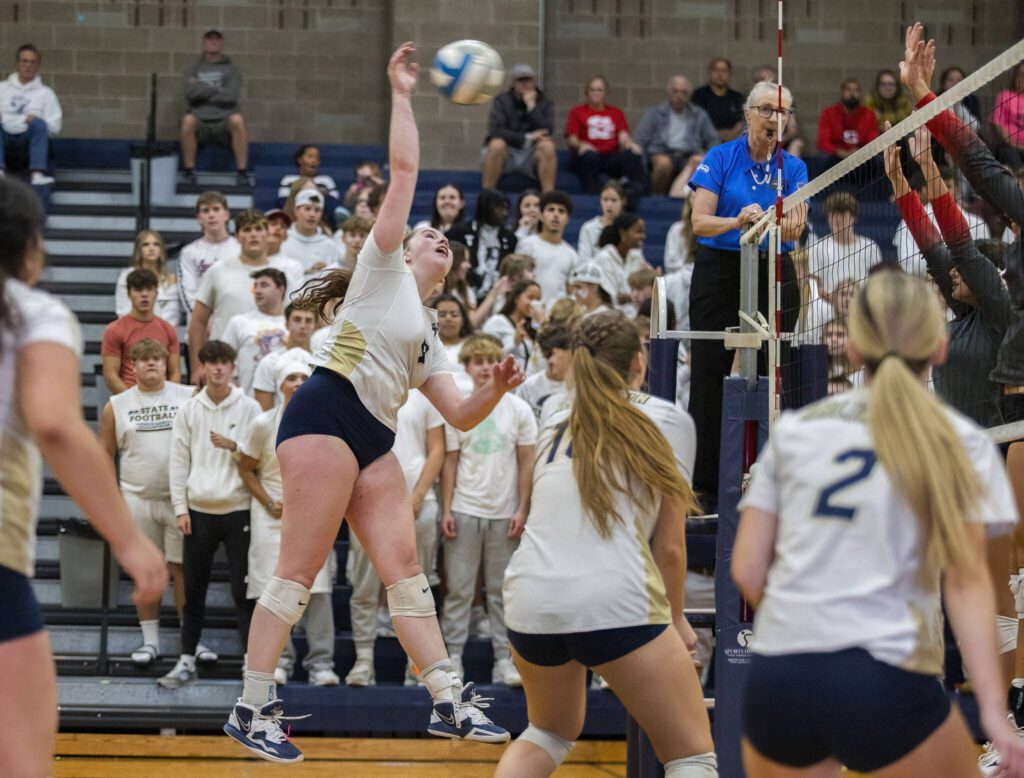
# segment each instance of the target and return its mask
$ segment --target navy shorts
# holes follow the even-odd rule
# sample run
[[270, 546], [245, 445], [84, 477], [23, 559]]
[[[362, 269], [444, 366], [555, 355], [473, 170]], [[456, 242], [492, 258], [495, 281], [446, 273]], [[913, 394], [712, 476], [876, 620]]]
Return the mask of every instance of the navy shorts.
[[949, 716], [951, 704], [939, 680], [934, 676], [910, 672], [876, 660], [862, 648], [829, 653], [813, 653], [772, 656], [754, 654], [743, 701], [743, 734], [762, 756], [786, 766], [804, 768], [833, 756], [853, 771], [874, 772], [900, 759], [928, 738]]
[[351, 382], [333, 371], [317, 366], [308, 380], [299, 387], [284, 411], [276, 440], [277, 446], [289, 439], [305, 435], [329, 435], [342, 439], [353, 452], [361, 470], [392, 449], [396, 434], [374, 417], [364, 406]]
[[526, 634], [507, 629], [509, 643], [524, 660], [539, 666], [560, 666], [572, 660], [591, 668], [619, 659], [653, 640], [665, 630], [668, 624], [657, 624], [582, 632], [551, 634]]
[[0, 643], [32, 635], [44, 629], [43, 614], [34, 594], [29, 578], [7, 567], [0, 565]]

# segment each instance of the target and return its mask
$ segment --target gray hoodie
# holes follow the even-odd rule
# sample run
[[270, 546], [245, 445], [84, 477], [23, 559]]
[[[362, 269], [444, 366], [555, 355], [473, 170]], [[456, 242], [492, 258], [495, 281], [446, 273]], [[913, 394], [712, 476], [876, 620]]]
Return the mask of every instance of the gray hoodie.
[[184, 94], [191, 113], [198, 119], [205, 122], [214, 122], [224, 120], [231, 114], [237, 112], [242, 83], [242, 78], [240, 72], [227, 56], [223, 56], [217, 63], [209, 63], [202, 57], [185, 71], [184, 78]]

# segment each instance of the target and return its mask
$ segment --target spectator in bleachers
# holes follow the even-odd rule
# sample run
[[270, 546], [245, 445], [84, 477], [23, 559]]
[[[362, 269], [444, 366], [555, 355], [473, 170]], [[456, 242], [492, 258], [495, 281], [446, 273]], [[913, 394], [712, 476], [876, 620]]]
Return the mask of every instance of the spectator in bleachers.
[[474, 328], [480, 328], [491, 316], [495, 311], [499, 311], [504, 307], [508, 292], [518, 282], [524, 280], [533, 280], [536, 269], [536, 263], [533, 257], [528, 255], [516, 253], [507, 255], [501, 260], [498, 270], [499, 274], [498, 280], [474, 309], [470, 310], [470, 320]]
[[593, 258], [598, 249], [598, 241], [604, 228], [611, 224], [623, 211], [627, 202], [625, 189], [619, 181], [609, 180], [601, 187], [599, 199], [601, 213], [585, 222], [581, 226], [578, 234], [577, 247], [578, 256], [580, 261], [585, 261]]
[[615, 308], [615, 302], [616, 288], [613, 282], [609, 280], [601, 265], [592, 260], [577, 265], [570, 277], [570, 286], [571, 294], [581, 310], [583, 316]]
[[179, 137], [184, 175], [188, 183], [195, 183], [195, 159], [198, 146], [212, 143], [231, 148], [234, 155], [239, 186], [252, 186], [252, 174], [248, 167], [248, 133], [244, 119], [239, 110], [242, 82], [241, 72], [223, 52], [224, 42], [222, 31], [212, 28], [202, 37], [202, 56], [184, 72], [184, 95], [189, 107], [181, 122]]
[[340, 266], [354, 272], [359, 254], [372, 227], [371, 223], [358, 216], [350, 216], [341, 226], [334, 238], [343, 249], [344, 253], [340, 260]]
[[539, 229], [540, 203], [541, 193], [535, 189], [525, 189], [520, 194], [516, 204], [516, 225], [515, 235], [519, 241], [537, 233]]
[[437, 310], [438, 333], [447, 355], [452, 374], [461, 389], [465, 391], [471, 391], [471, 385], [467, 385], [460, 380], [465, 377], [464, 367], [458, 358], [464, 341], [473, 333], [474, 328], [464, 304], [458, 296], [450, 293], [443, 293], [432, 300], [427, 306]]
[[851, 363], [847, 351], [848, 330], [847, 325], [847, 316], [844, 314], [827, 321], [822, 328], [822, 338], [821, 343], [826, 346], [829, 362], [827, 372], [829, 379], [829, 394], [834, 394], [842, 390], [844, 383], [848, 383], [850, 388], [860, 388], [864, 381], [863, 367], [856, 367]]
[[[547, 324], [550, 325], [560, 324], [569, 327], [572, 331], [583, 315], [583, 310], [576, 301], [574, 297], [571, 295], [556, 301], [551, 307], [548, 318]], [[572, 290], [572, 278], [570, 278], [570, 293]]]
[[319, 147], [313, 144], [307, 144], [299, 147], [294, 156], [294, 160], [297, 167], [297, 173], [287, 174], [283, 176], [279, 184], [277, 198], [279, 207], [289, 197], [291, 185], [301, 178], [311, 179], [325, 197], [337, 201], [341, 199], [334, 179], [330, 176], [319, 172], [321, 157]]
[[[282, 399], [280, 407], [257, 414], [242, 432], [238, 449], [238, 472], [250, 495], [250, 538], [248, 552], [247, 598], [253, 606], [272, 576], [280, 551], [282, 504], [282, 479], [275, 449], [278, 428], [285, 408], [296, 390], [311, 375], [307, 360], [282, 362], [277, 366], [274, 381]], [[302, 618], [309, 649], [302, 662], [309, 675], [309, 684], [316, 686], [337, 685], [340, 680], [334, 669], [335, 626], [332, 601], [334, 552], [314, 578], [310, 591], [309, 604]], [[290, 677], [296, 656], [294, 644], [289, 639], [274, 674], [278, 685], [284, 685]]]
[[129, 312], [107, 325], [103, 334], [101, 350], [104, 382], [112, 394], [118, 394], [135, 385], [136, 379], [133, 363], [129, 355], [133, 345], [143, 340], [150, 339], [157, 341], [168, 351], [167, 378], [173, 382], [181, 382], [179, 342], [175, 328], [154, 314], [154, 310], [159, 284], [157, 277], [151, 270], [137, 269], [129, 273], [126, 282], [131, 306]]
[[195, 654], [205, 619], [206, 599], [215, 553], [222, 543], [226, 550], [231, 593], [236, 609], [241, 646], [246, 646], [253, 605], [246, 597], [250, 532], [250, 496], [237, 468], [238, 441], [261, 409], [233, 383], [236, 355], [229, 345], [213, 340], [204, 344], [198, 354], [205, 376], [205, 386], [183, 405], [174, 420], [169, 469], [170, 492], [178, 528], [184, 533], [183, 560], [185, 583], [185, 604], [181, 632], [181, 654], [174, 668], [157, 682], [165, 688], [178, 688], [196, 679]]
[[228, 231], [230, 216], [227, 200], [220, 192], [208, 191], [199, 196], [196, 203], [196, 217], [202, 231], [202, 236], [181, 249], [178, 260], [179, 290], [181, 301], [187, 320], [191, 320], [196, 293], [206, 272], [220, 260], [237, 257], [240, 250], [240, 244]]
[[236, 350], [236, 382], [249, 397], [253, 396], [253, 380], [260, 361], [272, 353], [284, 351], [288, 332], [282, 307], [288, 280], [280, 270], [267, 267], [251, 272], [252, 283], [251, 292], [256, 309], [235, 315], [230, 320], [219, 338]]
[[333, 240], [331, 231], [324, 231], [321, 223], [323, 218], [325, 198], [318, 189], [302, 189], [296, 193], [294, 201], [294, 221], [288, 232], [288, 236], [281, 247], [282, 253], [299, 261], [307, 275], [318, 273], [323, 270], [340, 266], [342, 253], [338, 243]]
[[643, 254], [642, 247], [647, 234], [644, 220], [629, 211], [621, 214], [609, 225], [603, 229], [598, 242], [599, 249], [592, 260], [601, 267], [606, 277], [615, 290], [614, 302], [631, 318], [637, 314], [631, 300], [628, 278], [631, 273], [641, 268], [650, 267]]
[[566, 390], [566, 379], [571, 367], [571, 352], [572, 330], [563, 324], [554, 324], [548, 323], [538, 333], [537, 344], [542, 352], [546, 364], [545, 369], [530, 376], [517, 389], [515, 394], [527, 402], [538, 418], [544, 402], [550, 397]]
[[[267, 222], [267, 255], [270, 260], [279, 258], [283, 259], [287, 256], [281, 253], [281, 247], [287, 236], [287, 231], [292, 223], [291, 217], [282, 209], [276, 208], [267, 211], [265, 215]], [[294, 271], [289, 273], [289, 287], [293, 286], [292, 274], [297, 272], [294, 287], [288, 290], [293, 291], [298, 288], [304, 280], [304, 270], [298, 261], [288, 257], [288, 262], [295, 262]]]
[[500, 312], [490, 317], [482, 327], [482, 332], [495, 337], [501, 344], [504, 354], [514, 356], [528, 376], [543, 369], [543, 358], [536, 344], [537, 332], [546, 320], [545, 308], [541, 300], [542, 293], [540, 285], [534, 280], [523, 280], [516, 283], [507, 294], [505, 303]]
[[818, 134], [818, 150], [825, 157], [819, 164], [824, 168], [830, 167], [837, 162], [846, 158], [879, 135], [878, 121], [874, 111], [861, 104], [861, 87], [856, 79], [848, 78], [840, 86], [840, 101], [822, 111], [819, 121]]
[[[977, 122], [981, 115], [980, 102], [976, 94], [969, 94], [959, 102], [953, 110], [963, 123], [972, 119]], [[961, 81], [966, 77], [965, 71], [957, 66], [951, 66], [942, 72], [939, 79], [940, 86], [939, 95], [943, 94]], [[964, 110], [969, 116], [964, 115]]]
[[1015, 171], [1024, 170], [1024, 62], [1017, 64], [1011, 71], [1008, 86], [997, 95], [995, 108], [992, 115], [992, 124], [998, 136], [998, 145], [995, 150], [996, 158]]
[[154, 314], [173, 326], [181, 324], [181, 311], [177, 277], [166, 269], [167, 256], [165, 244], [160, 233], [152, 230], [142, 230], [136, 237], [130, 266], [121, 271], [115, 285], [115, 312], [119, 317], [127, 314], [132, 307], [127, 291], [127, 278], [131, 271], [137, 269], [148, 269], [156, 275], [158, 280], [157, 298], [154, 307]]
[[371, 217], [369, 220], [371, 224], [375, 223], [385, 200], [389, 186], [388, 182], [384, 182], [373, 187], [369, 190], [367, 197], [366, 204], [370, 211]]
[[800, 248], [793, 251], [792, 256], [800, 297], [800, 306], [798, 318], [795, 327], [795, 345], [820, 344], [824, 324], [834, 318], [835, 312], [830, 296], [824, 293], [819, 279], [810, 273], [807, 249]]
[[267, 220], [261, 211], [249, 209], [239, 213], [236, 219], [241, 247], [241, 253], [217, 263], [204, 277], [195, 299], [195, 307], [188, 331], [190, 370], [193, 383], [201, 380], [197, 358], [198, 350], [207, 339], [218, 340], [232, 317], [255, 309], [251, 289], [253, 272], [268, 267], [281, 271], [287, 279], [289, 293], [296, 284], [294, 260], [279, 254], [272, 259], [267, 256]]
[[693, 92], [692, 102], [706, 111], [709, 116], [721, 142], [732, 141], [742, 133], [744, 126], [743, 108], [744, 98], [742, 94], [730, 88], [729, 83], [732, 71], [731, 61], [723, 57], [716, 57], [710, 61], [708, 68], [708, 83]]
[[[289, 194], [282, 207], [291, 220], [290, 228], [296, 221], [295, 205], [296, 198], [301, 191], [308, 190], [324, 195], [311, 178], [301, 177], [290, 185]], [[328, 235], [333, 235], [335, 226], [328, 220], [326, 210], [322, 210], [319, 224], [321, 231]], [[326, 198], [323, 198], [323, 204], [326, 204]]]
[[516, 235], [506, 227], [509, 211], [509, 201], [507, 196], [499, 190], [492, 188], [485, 188], [478, 193], [473, 221], [458, 223], [450, 229], [447, 235], [448, 241], [464, 243], [469, 250], [472, 260], [468, 281], [477, 299], [483, 298], [498, 278], [498, 266], [503, 257], [515, 251], [517, 243]]
[[691, 101], [692, 88], [688, 79], [680, 74], [670, 78], [666, 87], [667, 97], [666, 101], [647, 110], [637, 127], [634, 138], [644, 150], [650, 170], [651, 192], [656, 195], [666, 195], [675, 184], [683, 188], [707, 151], [718, 143], [718, 136], [708, 114]]
[[627, 182], [630, 189], [639, 194], [644, 190], [645, 179], [643, 150], [630, 134], [628, 122], [622, 110], [607, 103], [608, 83], [603, 76], [595, 76], [590, 79], [585, 90], [585, 102], [573, 107], [568, 115], [564, 134], [570, 150], [570, 167], [578, 176], [585, 194], [599, 194], [603, 176]]
[[871, 268], [882, 262], [881, 247], [872, 240], [855, 232], [860, 204], [851, 192], [841, 191], [832, 194], [825, 200], [824, 209], [830, 230], [828, 236], [810, 243], [808, 250], [810, 273], [820, 279], [826, 293], [830, 294], [835, 291], [839, 281], [845, 278], [865, 279]]
[[353, 215], [362, 218], [372, 224], [375, 220], [375, 215], [369, 206], [370, 190], [363, 190], [354, 197], [352, 212]]
[[465, 202], [462, 190], [453, 183], [446, 183], [437, 189], [432, 204], [431, 219], [421, 221], [413, 226], [413, 230], [425, 227], [431, 227], [447, 233], [453, 225], [461, 222], [464, 218]]
[[443, 293], [455, 295], [467, 310], [471, 311], [475, 309], [477, 301], [475, 294], [467, 279], [470, 274], [472, 264], [468, 248], [459, 241], [450, 241], [450, 246], [453, 256], [452, 268], [444, 279]]
[[555, 118], [554, 104], [537, 86], [535, 72], [528, 64], [516, 64], [510, 71], [512, 82], [510, 89], [496, 96], [491, 103], [487, 135], [482, 156], [482, 188], [496, 188], [502, 173], [514, 173], [539, 182], [541, 191], [545, 192], [554, 189], [557, 170], [557, 159], [553, 137]]
[[679, 271], [689, 265], [692, 273], [692, 263], [696, 254], [697, 246], [696, 236], [693, 231], [691, 219], [692, 203], [688, 197], [682, 205], [680, 220], [672, 224], [666, 234], [663, 261], [663, 269], [666, 275]]
[[357, 203], [359, 195], [364, 193], [368, 194], [371, 189], [385, 182], [380, 164], [371, 160], [360, 160], [355, 167], [355, 180], [346, 190], [344, 198], [344, 206], [356, 215], [367, 218], [366, 214], [357, 213]]
[[27, 150], [31, 185], [36, 186], [46, 186], [54, 183], [54, 178], [48, 174], [50, 138], [59, 134], [62, 127], [62, 108], [54, 90], [43, 84], [38, 74], [42, 56], [33, 44], [24, 44], [16, 51], [16, 70], [0, 86], [0, 174], [5, 169], [5, 153], [8, 148], [18, 148]]
[[877, 73], [874, 89], [864, 100], [864, 106], [874, 112], [877, 118], [877, 125], [880, 133], [884, 130], [886, 122], [894, 126], [912, 113], [913, 107], [908, 96], [904, 91], [896, 73], [889, 69], [882, 69]]
[[272, 351], [264, 356], [257, 365], [253, 380], [253, 396], [264, 411], [272, 409], [280, 398], [280, 392], [276, 381], [278, 365], [288, 362], [304, 362], [308, 364], [312, 356], [311, 337], [316, 325], [316, 312], [290, 303], [284, 310], [286, 333], [282, 351]]
[[534, 278], [540, 286], [542, 303], [549, 304], [566, 294], [568, 278], [577, 261], [577, 252], [564, 238], [564, 233], [572, 214], [572, 200], [568, 194], [557, 190], [553, 190], [542, 195], [540, 202], [539, 233], [527, 238], [517, 245], [517, 253], [532, 257], [535, 263]]
[[[506, 394], [487, 418], [468, 433], [445, 427], [445, 454], [441, 483], [442, 510], [441, 531], [444, 538], [446, 591], [441, 620], [442, 632], [455, 670], [463, 678], [462, 657], [468, 634], [471, 607], [479, 568], [482, 563], [493, 652], [492, 683], [521, 687], [521, 680], [511, 660], [504, 620], [502, 586], [505, 570], [524, 527], [529, 512], [537, 424], [530, 404], [512, 394]], [[489, 337], [477, 335], [467, 341], [459, 356], [477, 391], [490, 380], [493, 368], [502, 360], [502, 348]]]
[[653, 288], [657, 275], [653, 268], [646, 266], [638, 269], [629, 274], [627, 281], [630, 292], [631, 303], [638, 314], [643, 303], [650, 300], [653, 295]]
[[[121, 493], [137, 526], [163, 552], [173, 583], [175, 605], [181, 621], [184, 604], [184, 584], [182, 562], [183, 536], [177, 527], [169, 489], [169, 459], [173, 421], [181, 406], [192, 396], [193, 388], [166, 380], [169, 353], [162, 343], [146, 338], [134, 344], [129, 352], [129, 358], [134, 366], [137, 382], [133, 387], [112, 397], [103, 408], [99, 428], [100, 441], [112, 460], [119, 460], [118, 474]], [[142, 635], [142, 644], [130, 654], [133, 664], [146, 667], [161, 655], [159, 629], [160, 597], [152, 601], [136, 602], [136, 608]]]

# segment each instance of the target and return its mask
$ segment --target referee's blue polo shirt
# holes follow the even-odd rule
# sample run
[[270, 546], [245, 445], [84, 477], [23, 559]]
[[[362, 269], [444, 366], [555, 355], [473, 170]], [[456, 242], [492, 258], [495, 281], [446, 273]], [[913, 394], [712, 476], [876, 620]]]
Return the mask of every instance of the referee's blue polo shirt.
[[[770, 163], [753, 161], [749, 153], [748, 136], [744, 134], [738, 138], [711, 148], [706, 154], [688, 184], [692, 191], [702, 187], [719, 196], [715, 216], [734, 217], [746, 206], [756, 202], [766, 211], [775, 207], [777, 158], [773, 152]], [[787, 196], [809, 181], [807, 167], [801, 159], [782, 151], [783, 177], [783, 195]], [[698, 238], [699, 244], [718, 250], [739, 251], [740, 230], [731, 230], [720, 235]], [[782, 251], [792, 251], [793, 242], [783, 242]], [[767, 236], [761, 246], [767, 246]]]

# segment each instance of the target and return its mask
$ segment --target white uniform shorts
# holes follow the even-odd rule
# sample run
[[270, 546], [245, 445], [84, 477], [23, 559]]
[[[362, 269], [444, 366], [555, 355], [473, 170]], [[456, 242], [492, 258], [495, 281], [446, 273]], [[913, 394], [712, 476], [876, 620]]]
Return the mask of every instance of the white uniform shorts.
[[136, 524], [143, 533], [148, 538], [162, 551], [167, 562], [181, 564], [183, 560], [183, 535], [176, 525], [176, 519], [170, 500], [147, 500], [128, 493], [123, 493], [124, 500]]

